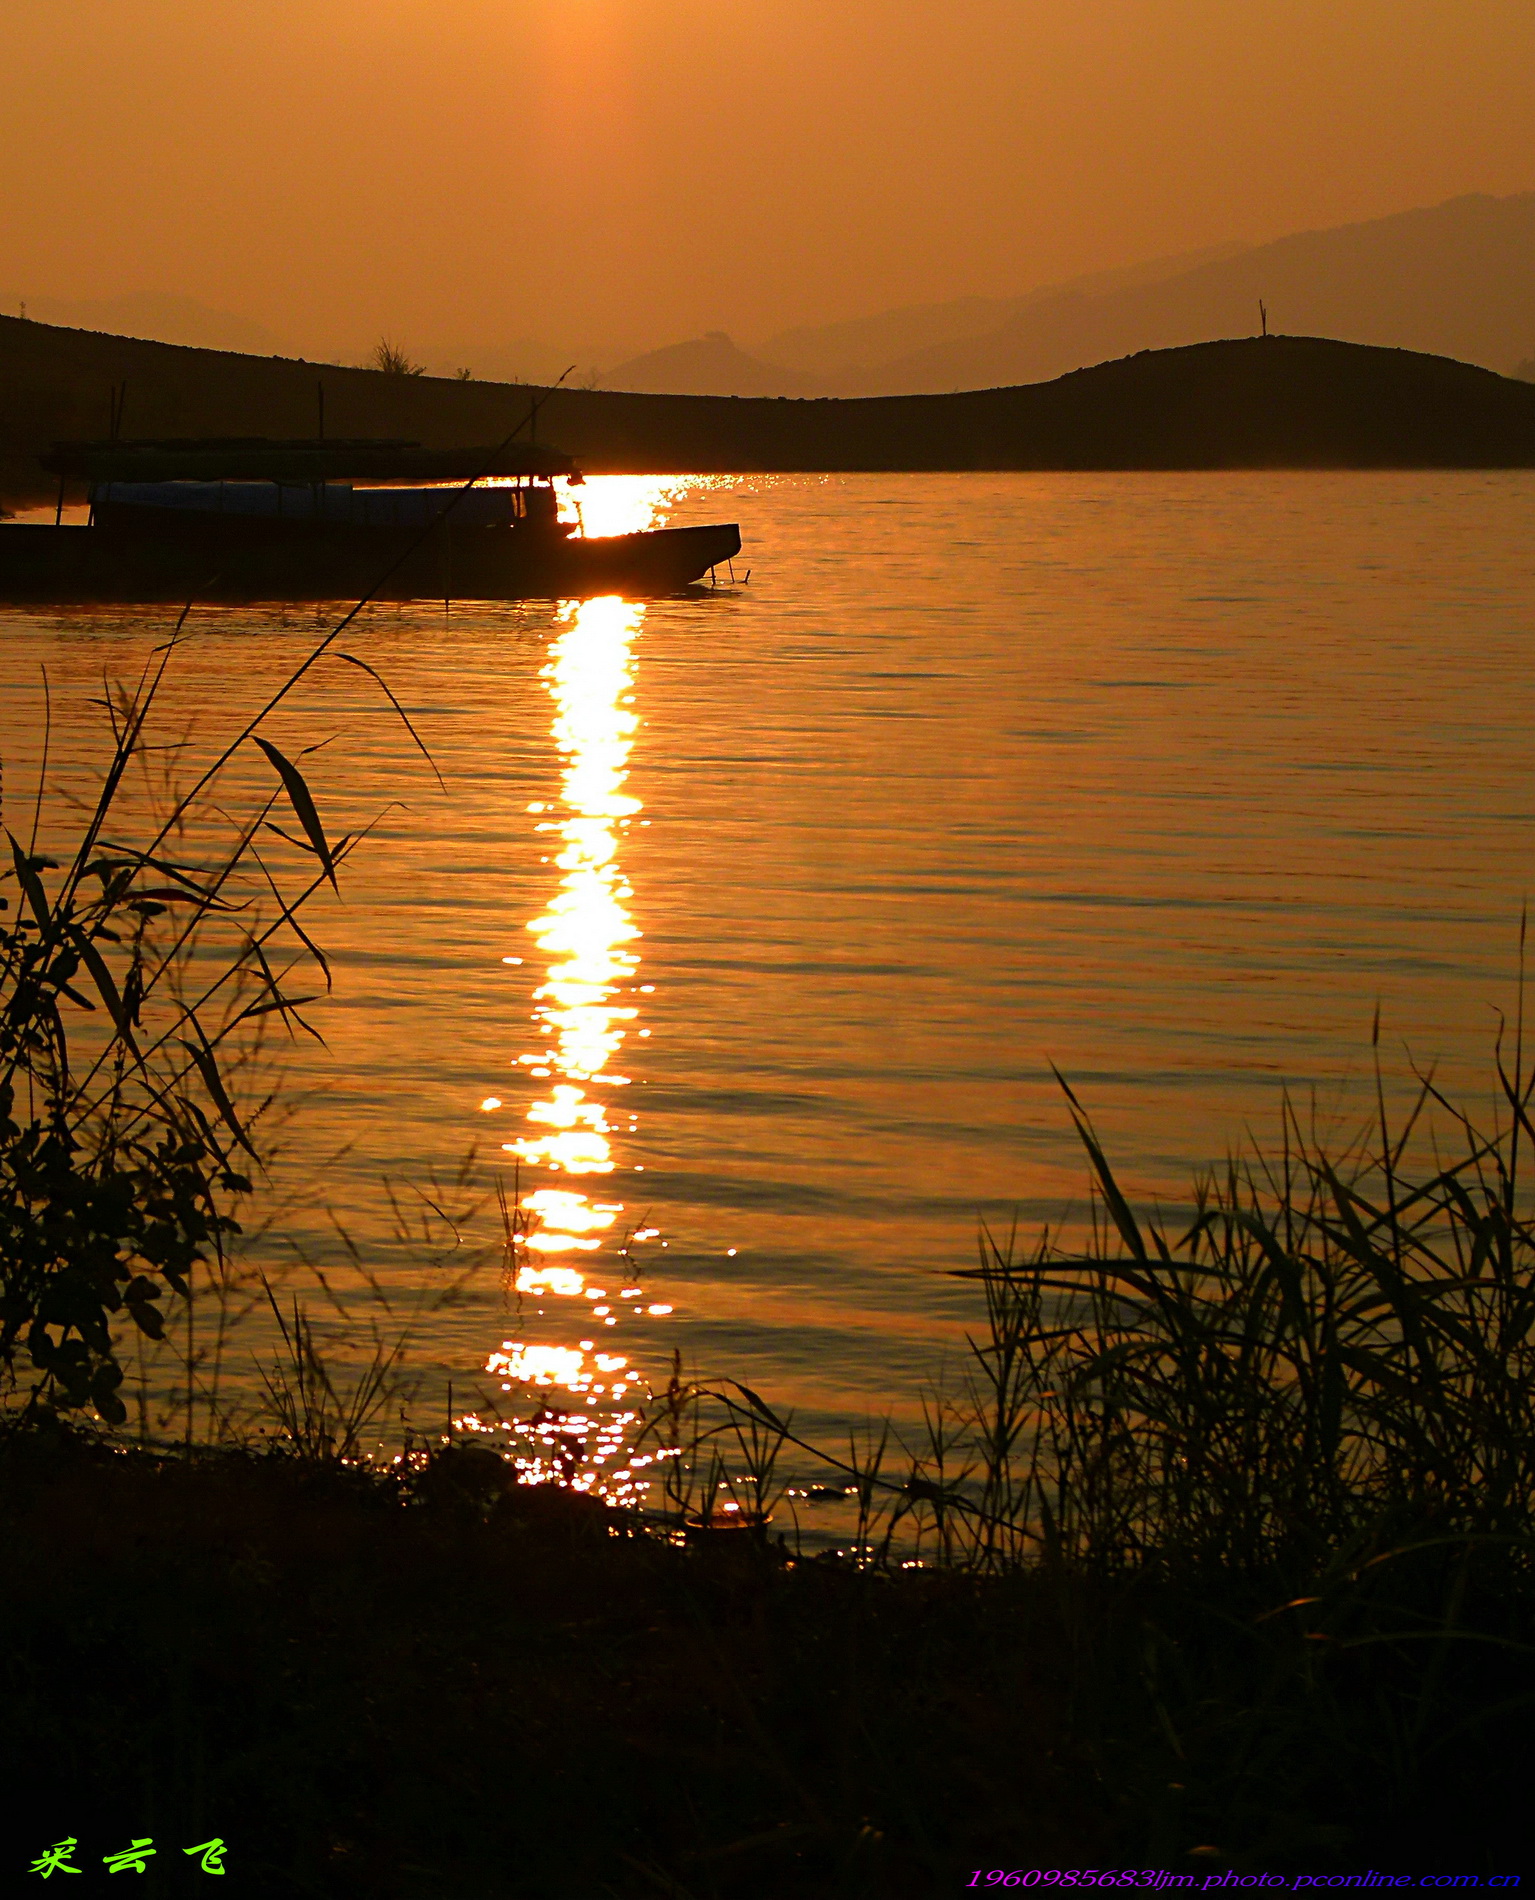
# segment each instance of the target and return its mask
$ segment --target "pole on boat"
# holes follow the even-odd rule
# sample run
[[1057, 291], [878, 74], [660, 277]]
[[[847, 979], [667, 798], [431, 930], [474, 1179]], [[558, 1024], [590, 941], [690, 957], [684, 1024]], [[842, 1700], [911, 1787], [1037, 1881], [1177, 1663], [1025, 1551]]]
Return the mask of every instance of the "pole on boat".
[[[324, 504], [327, 482], [323, 476], [312, 486], [312, 504], [316, 522], [322, 522], [327, 517]], [[323, 378], [316, 383], [318, 440], [323, 443], [325, 439], [325, 394]]]

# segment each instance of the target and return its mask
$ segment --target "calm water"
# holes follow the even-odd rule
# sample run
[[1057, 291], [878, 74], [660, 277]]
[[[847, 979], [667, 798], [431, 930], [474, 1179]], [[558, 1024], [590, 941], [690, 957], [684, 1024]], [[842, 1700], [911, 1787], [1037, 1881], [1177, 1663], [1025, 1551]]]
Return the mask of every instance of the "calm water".
[[[315, 1011], [329, 1048], [291, 1061], [304, 1100], [274, 1178], [282, 1228], [336, 1261], [331, 1209], [396, 1293], [443, 1275], [394, 1238], [381, 1176], [424, 1186], [479, 1143], [482, 1166], [519, 1171], [534, 1220], [520, 1318], [491, 1275], [431, 1322], [419, 1359], [491, 1394], [533, 1369], [607, 1404], [682, 1351], [796, 1408], [815, 1426], [908, 1404], [961, 1338], [971, 1301], [942, 1271], [972, 1258], [977, 1219], [1040, 1221], [1082, 1204], [1085, 1174], [1048, 1063], [1067, 1073], [1134, 1187], [1167, 1196], [1251, 1129], [1270, 1130], [1282, 1087], [1315, 1083], [1344, 1112], [1366, 1071], [1376, 1003], [1392, 1059], [1407, 1045], [1455, 1085], [1480, 1086], [1497, 1007], [1511, 1002], [1518, 914], [1535, 866], [1535, 476], [1455, 473], [767, 478], [589, 484], [587, 525], [739, 518], [751, 583], [713, 597], [643, 605], [373, 610], [349, 644], [388, 677], [443, 769], [443, 795], [364, 675], [336, 664], [273, 730], [281, 744], [330, 743], [309, 762], [323, 811], [336, 830], [384, 813], [343, 888], [312, 920], [336, 967], [335, 999]], [[5, 613], [2, 729], [10, 803], [36, 755], [39, 661], [53, 684], [60, 783], [74, 783], [98, 739], [86, 701], [166, 631], [163, 615]], [[206, 744], [312, 641], [322, 616], [296, 611], [208, 611], [171, 689], [167, 723]], [[637, 1225], [644, 1272], [625, 1274], [614, 1247]]]

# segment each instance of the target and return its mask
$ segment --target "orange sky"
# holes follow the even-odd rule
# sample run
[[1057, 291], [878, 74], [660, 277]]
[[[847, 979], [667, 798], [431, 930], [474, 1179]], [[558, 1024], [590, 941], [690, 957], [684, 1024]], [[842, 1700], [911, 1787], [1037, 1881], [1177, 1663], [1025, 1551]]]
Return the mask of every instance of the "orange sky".
[[420, 350], [533, 335], [614, 356], [716, 327], [748, 341], [780, 328], [972, 293], [1007, 294], [1074, 274], [1236, 237], [1259, 239], [1430, 203], [1462, 192], [1535, 189], [1535, 5], [1525, 0], [6, 0], [0, 11], [0, 288], [42, 298], [175, 290], [262, 321], [307, 353], [356, 353], [385, 327]]

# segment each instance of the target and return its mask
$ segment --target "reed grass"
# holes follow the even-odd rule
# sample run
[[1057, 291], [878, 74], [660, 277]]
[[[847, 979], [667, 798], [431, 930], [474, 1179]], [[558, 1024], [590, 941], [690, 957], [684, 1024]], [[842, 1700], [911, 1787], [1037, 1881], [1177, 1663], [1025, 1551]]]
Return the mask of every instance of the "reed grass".
[[1494, 1053], [1495, 1119], [1482, 1128], [1425, 1074], [1395, 1119], [1377, 1066], [1375, 1115], [1348, 1140], [1324, 1140], [1286, 1100], [1275, 1151], [1250, 1150], [1196, 1181], [1181, 1215], [1152, 1217], [1133, 1203], [1076, 1095], [1061, 1083], [1091, 1170], [1095, 1201], [1084, 1244], [982, 1232], [973, 1283], [984, 1313], [958, 1389], [929, 1396], [918, 1436], [877, 1428], [840, 1452], [810, 1444], [759, 1394], [732, 1381], [672, 1381], [697, 1415], [670, 1437], [717, 1449], [726, 1424], [828, 1469], [846, 1495], [841, 1548], [815, 1556], [879, 1582], [919, 1566], [1052, 1611], [1051, 1637], [1068, 1684], [1063, 1729], [1108, 1786], [1120, 1853], [1173, 1865], [1195, 1846], [1236, 1867], [1343, 1865], [1360, 1841], [1509, 1842], [1516, 1794], [1507, 1769], [1535, 1698], [1535, 1235], [1526, 1183], [1534, 1090], [1519, 1020]]
[[738, 1434], [747, 1427], [799, 1448], [845, 1476], [857, 1497], [863, 1538], [898, 1521], [948, 1565], [990, 1574], [1032, 1564], [1108, 1575], [1155, 1568], [1255, 1575], [1310, 1566], [1345, 1548], [1380, 1554], [1415, 1538], [1526, 1547], [1535, 1517], [1535, 1224], [1523, 1183], [1535, 1076], [1524, 1067], [1521, 1034], [1508, 1061], [1500, 1043], [1493, 1060], [1500, 1120], [1483, 1130], [1426, 1076], [1396, 1124], [1377, 1070], [1375, 1118], [1336, 1146], [1316, 1136], [1286, 1098], [1277, 1150], [1242, 1153], [1195, 1182], [1183, 1215], [1173, 1221], [1136, 1212], [1078, 1098], [1061, 1084], [1092, 1172], [1095, 1206], [1086, 1245], [1065, 1251], [1047, 1231], [1028, 1245], [981, 1230], [978, 1266], [960, 1271], [983, 1300], [984, 1330], [970, 1339], [968, 1371], [957, 1390], [928, 1398], [924, 1433], [835, 1454], [806, 1444], [761, 1396], [731, 1381], [695, 1383], [690, 1401], [713, 1405]]
[[20, 822], [4, 811], [9, 860], [0, 876], [0, 1362], [14, 1391], [31, 1368], [25, 1406], [91, 1410], [111, 1426], [125, 1422], [123, 1332], [162, 1342], [176, 1301], [185, 1330], [187, 1439], [198, 1399], [195, 1281], [217, 1290], [220, 1315], [211, 1345], [214, 1387], [222, 1368], [230, 1299], [241, 1290], [227, 1251], [262, 1164], [263, 1125], [275, 1103], [262, 1081], [270, 1035], [317, 1036], [304, 1011], [330, 987], [330, 966], [302, 919], [317, 893], [330, 888], [367, 831], [328, 833], [304, 771], [263, 734], [271, 713], [289, 701], [353, 616], [346, 615], [185, 784], [188, 735], [166, 738], [153, 725], [165, 678], [187, 644], [189, 607], [130, 688], [107, 683], [101, 701], [109, 748], [99, 787], [61, 856], [38, 846], [49, 787], [50, 701], [35, 795]]

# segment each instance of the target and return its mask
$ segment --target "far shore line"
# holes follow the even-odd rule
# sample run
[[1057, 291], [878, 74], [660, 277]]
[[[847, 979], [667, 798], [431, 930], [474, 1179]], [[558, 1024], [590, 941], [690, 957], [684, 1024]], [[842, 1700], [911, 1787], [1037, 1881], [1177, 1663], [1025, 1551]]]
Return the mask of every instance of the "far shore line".
[[58, 487], [36, 460], [56, 441], [217, 436], [406, 438], [435, 448], [496, 441], [521, 428], [572, 455], [588, 473], [709, 474], [908, 472], [1176, 472], [1253, 470], [1514, 469], [1535, 467], [1535, 385], [1440, 356], [1304, 337], [1237, 338], [1144, 352], [1042, 383], [939, 395], [850, 398], [750, 398], [653, 394], [457, 381], [189, 348], [0, 318], [0, 504], [12, 509], [53, 499]]

